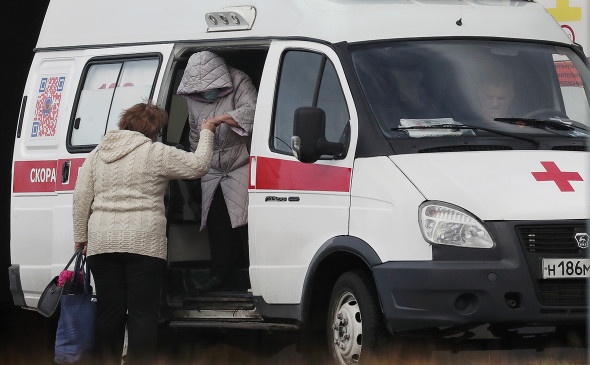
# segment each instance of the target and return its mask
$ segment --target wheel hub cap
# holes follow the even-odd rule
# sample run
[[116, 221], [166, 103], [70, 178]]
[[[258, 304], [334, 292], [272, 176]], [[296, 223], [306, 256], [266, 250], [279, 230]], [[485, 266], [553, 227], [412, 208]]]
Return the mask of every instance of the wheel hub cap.
[[352, 294], [347, 292], [342, 294], [338, 302], [334, 315], [332, 328], [333, 332], [335, 354], [337, 355], [338, 359], [341, 364], [357, 364], [360, 358], [362, 343], [362, 326], [360, 309], [356, 300]]

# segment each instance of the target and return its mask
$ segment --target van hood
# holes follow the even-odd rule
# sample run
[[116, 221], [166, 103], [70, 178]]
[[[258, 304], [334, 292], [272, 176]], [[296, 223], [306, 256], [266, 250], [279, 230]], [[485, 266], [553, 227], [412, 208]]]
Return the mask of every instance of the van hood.
[[116, 161], [127, 155], [134, 150], [143, 144], [152, 142], [150, 139], [140, 132], [125, 130], [109, 130], [106, 134], [97, 148], [98, 150], [98, 156], [106, 163], [111, 163]]
[[589, 161], [587, 152], [554, 151], [494, 151], [492, 152], [472, 152], [396, 155], [389, 157], [393, 162], [417, 188], [427, 200], [442, 201], [456, 205], [473, 213], [481, 220], [544, 220], [567, 219], [588, 219], [590, 208], [588, 200]]

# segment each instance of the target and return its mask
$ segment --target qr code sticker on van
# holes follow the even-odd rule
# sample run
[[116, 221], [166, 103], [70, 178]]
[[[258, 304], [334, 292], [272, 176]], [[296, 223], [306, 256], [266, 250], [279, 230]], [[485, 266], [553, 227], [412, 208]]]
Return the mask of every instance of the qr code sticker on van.
[[42, 77], [39, 87], [39, 93], [37, 99], [31, 133], [31, 137], [50, 137], [55, 136], [61, 99], [65, 81], [65, 76], [57, 76], [53, 77]]

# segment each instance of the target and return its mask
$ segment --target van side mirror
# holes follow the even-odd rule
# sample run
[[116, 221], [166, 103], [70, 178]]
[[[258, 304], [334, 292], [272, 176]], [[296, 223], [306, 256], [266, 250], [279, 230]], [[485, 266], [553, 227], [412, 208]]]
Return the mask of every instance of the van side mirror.
[[321, 108], [311, 107], [299, 107], [294, 113], [293, 136], [291, 139], [291, 147], [296, 158], [300, 161], [306, 163], [312, 163], [316, 161], [323, 155], [340, 156], [345, 146], [341, 143], [328, 142], [325, 137], [325, 113]]

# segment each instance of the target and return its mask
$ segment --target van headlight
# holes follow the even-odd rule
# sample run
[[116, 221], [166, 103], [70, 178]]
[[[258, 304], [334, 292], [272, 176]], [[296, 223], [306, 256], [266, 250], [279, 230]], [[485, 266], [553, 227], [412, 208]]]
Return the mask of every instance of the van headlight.
[[494, 242], [485, 227], [471, 214], [457, 207], [441, 202], [424, 202], [419, 209], [419, 222], [421, 231], [425, 239], [432, 244], [448, 245], [473, 248], [490, 248], [494, 247]]

